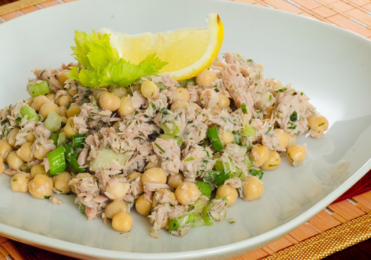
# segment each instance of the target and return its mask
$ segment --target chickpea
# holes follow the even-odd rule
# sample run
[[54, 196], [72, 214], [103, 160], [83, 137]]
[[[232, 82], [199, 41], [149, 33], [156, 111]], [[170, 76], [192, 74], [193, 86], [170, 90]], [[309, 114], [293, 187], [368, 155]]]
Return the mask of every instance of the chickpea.
[[159, 89], [156, 84], [151, 81], [144, 81], [141, 85], [141, 92], [144, 97], [149, 98], [147, 99], [153, 98], [157, 96], [159, 92]]
[[270, 92], [266, 92], [261, 94], [259, 99], [256, 103], [256, 106], [261, 109], [265, 110], [267, 108], [271, 106], [275, 103], [275, 98]]
[[32, 104], [34, 100], [34, 97], [30, 97], [30, 98], [26, 100], [26, 104], [31, 107]]
[[34, 153], [34, 157], [38, 160], [42, 161], [47, 155], [47, 151], [44, 146], [40, 145], [36, 145], [38, 146], [35, 146]]
[[70, 96], [73, 97], [78, 94], [78, 91], [76, 89], [72, 89], [67, 91]]
[[120, 97], [108, 92], [104, 92], [106, 93], [101, 94], [99, 98], [99, 105], [102, 109], [106, 109], [112, 111], [113, 111], [117, 110], [120, 106], [121, 100], [120, 102]]
[[287, 147], [291, 146], [295, 144], [296, 144], [296, 136], [293, 134], [287, 133], [288, 140], [287, 145]]
[[312, 130], [317, 133], [321, 134], [327, 130], [329, 126], [328, 120], [323, 116], [316, 114], [318, 115], [313, 115], [309, 117], [308, 118], [308, 125], [310, 128]]
[[216, 193], [216, 196], [221, 197], [226, 197], [227, 201], [228, 201], [227, 206], [230, 207], [234, 205], [237, 199], [238, 195], [238, 194], [237, 190], [228, 184], [224, 184], [224, 185], [219, 186]]
[[62, 117], [67, 117], [67, 108], [64, 106], [59, 106], [59, 115]]
[[104, 212], [107, 218], [112, 219], [114, 215], [118, 213], [119, 212], [127, 212], [127, 207], [124, 201], [120, 200], [116, 200], [107, 205]]
[[[144, 195], [145, 194], [143, 194], [139, 196], [135, 204], [135, 207], [138, 213], [143, 216], [148, 216], [152, 206], [152, 202], [147, 200]], [[152, 201], [152, 196], [153, 198], [152, 194], [150, 198]]]
[[77, 104], [73, 103], [72, 103], [69, 108], [68, 107], [66, 114], [67, 112], [67, 118], [69, 118], [79, 115], [81, 111], [81, 109]]
[[215, 71], [211, 70], [206, 70], [204, 71], [196, 77], [196, 81], [197, 85], [202, 86], [200, 87], [211, 88], [213, 85], [213, 83], [216, 79], [216, 75]]
[[65, 84], [66, 80], [70, 79], [69, 78], [68, 76], [68, 72], [67, 70], [63, 70], [57, 77], [58, 81], [63, 85]]
[[32, 154], [32, 142], [27, 142], [23, 144], [22, 144], [20, 148], [18, 149], [17, 154], [23, 161], [28, 162], [32, 161], [34, 158], [34, 156]]
[[26, 136], [25, 137], [26, 141], [29, 142], [34, 142], [36, 138], [35, 137], [32, 131], [30, 131], [32, 130], [28, 131]]
[[281, 158], [279, 154], [275, 151], [271, 151], [267, 160], [262, 166], [261, 164], [261, 169], [266, 170], [274, 170], [278, 168], [280, 166], [281, 162]]
[[114, 184], [109, 183], [106, 188], [106, 192], [110, 194], [116, 199], [122, 199], [127, 193], [130, 188], [130, 185], [131, 184], [118, 181], [117, 181], [113, 183]]
[[122, 97], [127, 96], [128, 92], [126, 88], [124, 87], [115, 87], [111, 89], [111, 93], [121, 98]]
[[77, 134], [77, 132], [74, 125], [73, 118], [71, 117], [72, 118], [68, 118], [67, 122], [64, 128], [64, 132], [65, 132], [67, 138], [71, 138], [71, 136]]
[[3, 139], [4, 140], [0, 140], [0, 157], [5, 158], [7, 154], [13, 150], [13, 148], [7, 141]]
[[46, 94], [46, 96], [50, 101], [54, 102], [55, 100], [56, 94], [54, 93], [50, 93]]
[[243, 200], [247, 201], [251, 201], [259, 199], [263, 194], [264, 192], [264, 184], [258, 177], [254, 176], [249, 176], [245, 181], [243, 184], [242, 188], [243, 192]]
[[112, 221], [112, 226], [116, 231], [123, 232], [128, 232], [131, 230], [133, 223], [133, 219], [132, 217], [129, 213], [125, 212], [119, 212], [113, 216]]
[[169, 199], [170, 200], [166, 202], [170, 202], [168, 203], [175, 205], [176, 201], [176, 199], [175, 194], [167, 189], [161, 189], [157, 191], [154, 194], [152, 201], [152, 206], [153, 208], [157, 206], [162, 196], [167, 196]]
[[131, 182], [135, 180], [139, 177], [140, 178], [138, 183], [137, 184], [137, 194], [139, 194], [143, 193], [143, 185], [141, 179], [142, 174], [138, 172], [134, 172], [129, 175], [128, 174], [128, 178], [129, 182]]
[[188, 90], [189, 89], [183, 88], [179, 88], [181, 87], [177, 88], [176, 88], [173, 94], [173, 101], [182, 100], [187, 101], [185, 102], [189, 102], [190, 98], [190, 94]]
[[63, 117], [62, 115], [61, 120], [64, 124], [66, 124], [68, 120], [67, 117]]
[[283, 88], [283, 84], [278, 79], [273, 79], [272, 82], [273, 91], [274, 89], [275, 91]]
[[198, 104], [191, 102], [190, 105], [190, 107], [194, 107], [196, 111], [197, 110], [201, 110], [202, 109]]
[[198, 188], [195, 184], [191, 182], [186, 181], [177, 187], [175, 193], [176, 197], [180, 204], [185, 205], [190, 205], [192, 204], [200, 197], [201, 193]]
[[54, 102], [59, 106], [65, 107], [71, 102], [71, 98], [68, 96], [65, 95], [63, 96], [58, 97], [56, 101]]
[[150, 162], [146, 165], [145, 170], [147, 170], [152, 168], [156, 168], [160, 166], [160, 165], [153, 162]]
[[6, 159], [6, 161], [10, 169], [15, 170], [20, 170], [21, 166], [25, 163], [24, 162], [17, 154], [16, 151], [13, 151], [9, 153]]
[[256, 167], [260, 167], [262, 165], [268, 160], [269, 156], [269, 150], [266, 146], [258, 145], [254, 145], [251, 150], [251, 154], [254, 164]]
[[35, 97], [33, 102], [31, 106], [33, 108], [37, 111], [39, 111], [42, 106], [47, 103], [51, 102], [46, 96], [42, 95]]
[[306, 154], [306, 152], [304, 148], [302, 146], [298, 145], [293, 145], [287, 148], [287, 155], [289, 160], [292, 164], [293, 166], [297, 166], [303, 162], [305, 158]]
[[2, 174], [3, 173], [5, 169], [3, 157], [0, 157], [0, 174]]
[[60, 193], [63, 194], [69, 193], [71, 190], [69, 183], [72, 178], [72, 176], [70, 173], [66, 172], [63, 172], [56, 175], [52, 177], [54, 189]]
[[52, 195], [53, 193], [53, 183], [51, 179], [47, 176], [42, 174], [38, 174], [29, 182], [28, 186], [30, 194], [35, 198], [39, 199], [43, 199]]
[[32, 166], [30, 171], [31, 177], [32, 178], [34, 178], [36, 175], [41, 174], [47, 175], [47, 174], [43, 165], [39, 164]]
[[165, 171], [163, 169], [159, 168], [152, 168], [147, 170], [143, 173], [143, 174], [141, 179], [143, 184], [146, 182], [161, 183], [165, 184], [167, 180], [167, 176]]
[[121, 99], [121, 103], [119, 109], [118, 107], [118, 112], [121, 117], [124, 117], [133, 113], [134, 113], [135, 110], [133, 106], [132, 105], [131, 99], [128, 95], [128, 97], [122, 97]]
[[171, 188], [176, 189], [184, 180], [184, 178], [183, 174], [179, 173], [175, 173], [177, 174], [170, 175], [168, 179], [168, 184]]
[[19, 128], [15, 128], [13, 129], [8, 133], [7, 138], [8, 143], [13, 147], [16, 148], [16, 144], [15, 146], [16, 140], [16, 136], [20, 130]]
[[234, 139], [234, 136], [232, 132], [227, 131], [223, 131], [220, 135], [220, 138], [224, 146], [225, 145], [232, 143]]
[[29, 175], [29, 174], [22, 172], [16, 174], [11, 178], [10, 183], [11, 189], [16, 192], [27, 192], [28, 190], [28, 185], [30, 180]]
[[50, 112], [53, 112], [59, 115], [59, 108], [55, 103], [49, 102], [50, 103], [45, 103], [40, 109], [39, 114], [42, 116], [43, 120], [46, 120]]
[[102, 94], [107, 92], [108, 91], [101, 89], [97, 89], [99, 90], [96, 90], [93, 92], [95, 97], [96, 97], [97, 100], [99, 100], [99, 99]]
[[222, 94], [218, 94], [219, 99], [218, 106], [220, 109], [224, 109], [230, 106], [230, 99], [226, 96]]
[[189, 105], [189, 103], [183, 100], [178, 100], [172, 104], [170, 110], [172, 111], [180, 109], [188, 109]]
[[282, 129], [276, 129], [272, 130], [274, 131], [278, 139], [279, 143], [282, 147], [286, 148], [288, 143], [288, 136], [286, 132]]

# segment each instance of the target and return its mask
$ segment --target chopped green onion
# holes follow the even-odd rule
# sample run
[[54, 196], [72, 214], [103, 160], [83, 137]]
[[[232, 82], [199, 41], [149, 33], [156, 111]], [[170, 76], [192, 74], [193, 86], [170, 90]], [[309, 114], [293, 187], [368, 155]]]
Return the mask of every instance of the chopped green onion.
[[209, 171], [203, 178], [204, 181], [210, 183], [215, 183], [215, 176], [220, 173], [217, 171]]
[[63, 147], [64, 154], [67, 161], [70, 167], [68, 169], [74, 172], [83, 172], [86, 170], [80, 166], [77, 161], [78, 155], [71, 146], [67, 144], [64, 144], [60, 147]]
[[186, 226], [191, 225], [195, 222], [195, 216], [198, 215], [197, 213], [193, 212], [179, 217], [174, 218], [169, 220], [168, 229], [168, 231], [175, 231]]
[[55, 146], [58, 146], [58, 134], [53, 134], [50, 139], [53, 140]]
[[179, 147], [180, 145], [181, 147], [181, 145], [183, 141], [183, 139], [177, 136], [172, 135], [168, 134], [162, 134], [158, 137], [165, 140], [176, 140]]
[[29, 120], [33, 119], [38, 122], [39, 122], [39, 118], [35, 110], [32, 108], [26, 105], [24, 106], [20, 109], [21, 116], [23, 117], [27, 116], [28, 121]]
[[[176, 124], [168, 122], [164, 122], [166, 123], [161, 123], [160, 126], [166, 135], [167, 134], [175, 136], [179, 135], [181, 131], [180, 130], [179, 126], [176, 125]], [[171, 127], [167, 126], [169, 125], [173, 125]]]
[[58, 139], [57, 142], [57, 146], [60, 146], [66, 143], [66, 136], [64, 132], [60, 133], [59, 133]]
[[258, 169], [250, 169], [248, 170], [250, 175], [258, 177], [259, 179], [263, 179], [262, 178], [264, 174], [264, 172], [262, 170]]
[[218, 186], [222, 185], [224, 182], [226, 180], [231, 178], [231, 176], [223, 170], [224, 171], [218, 172], [220, 173], [215, 176], [215, 184]]
[[202, 195], [208, 197], [206, 198], [210, 198], [211, 192], [212, 192], [211, 185], [208, 183], [207, 183], [200, 181], [195, 181], [195, 183], [198, 188], [201, 192]]
[[[228, 202], [227, 203], [227, 199], [224, 197], [221, 198], [217, 196], [215, 198], [211, 200], [205, 208], [204, 211], [203, 219], [204, 219], [206, 225], [210, 226], [211, 225], [215, 222], [215, 220], [212, 215], [211, 212], [211, 210], [215, 203], [219, 202], [220, 200], [224, 200], [225, 204], [224, 207], [226, 207]], [[223, 219], [226, 216], [222, 216]]]
[[199, 199], [193, 204], [193, 205], [195, 209], [194, 209], [196, 213], [201, 214], [204, 212], [204, 209], [208, 203], [209, 202]]
[[232, 131], [232, 132], [234, 136], [234, 138], [233, 143], [236, 144], [241, 145], [241, 134], [237, 131]]
[[87, 169], [82, 168], [78, 162], [77, 161], [77, 157], [71, 157], [70, 161], [69, 162], [70, 166], [76, 171], [81, 173], [85, 171]]
[[210, 140], [213, 147], [217, 152], [222, 150], [224, 149], [224, 145], [223, 145], [218, 133], [218, 129], [215, 125], [214, 127], [212, 127], [207, 130], [207, 134]]
[[242, 112], [245, 114], [247, 114], [247, 108], [245, 103], [242, 103], [241, 108]]
[[62, 118], [57, 114], [53, 112], [49, 112], [48, 116], [44, 123], [44, 125], [46, 128], [52, 132], [56, 132], [61, 128]]
[[47, 81], [41, 81], [43, 82], [30, 84], [28, 86], [29, 93], [32, 97], [36, 97], [40, 95], [44, 95], [50, 92], [49, 85]]
[[247, 167], [248, 168], [253, 167], [253, 161], [251, 157], [251, 153], [249, 152], [247, 152], [243, 160], [242, 161]]
[[202, 216], [201, 218], [201, 216], [197, 214], [196, 216], [195, 214], [195, 219], [193, 220], [195, 220], [192, 226], [192, 228], [195, 228], [205, 225], [205, 221], [204, 220]]
[[255, 137], [256, 135], [256, 129], [252, 126], [251, 126], [248, 124], [246, 124], [243, 128], [241, 132], [242, 134], [242, 135]]
[[189, 157], [185, 159], [183, 160], [185, 161], [193, 161], [194, 159], [194, 157]]
[[62, 172], [65, 171], [66, 167], [66, 161], [64, 153], [63, 147], [60, 147], [47, 154], [50, 168], [50, 175], [52, 176]]
[[72, 145], [74, 149], [84, 148], [85, 144], [86, 135], [84, 134], [76, 134], [71, 136], [72, 142], [73, 145]]

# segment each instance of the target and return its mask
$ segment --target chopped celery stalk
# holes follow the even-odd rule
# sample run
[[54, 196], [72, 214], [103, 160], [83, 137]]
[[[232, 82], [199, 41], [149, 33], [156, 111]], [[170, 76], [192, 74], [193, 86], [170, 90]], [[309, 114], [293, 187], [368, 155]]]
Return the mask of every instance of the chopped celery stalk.
[[207, 203], [208, 202], [200, 199], [198, 199], [193, 205], [195, 208], [195, 212], [199, 214], [200, 214], [204, 212], [204, 208], [206, 207]]
[[30, 84], [28, 86], [29, 93], [32, 97], [36, 97], [40, 95], [44, 95], [50, 92], [49, 85], [47, 81], [41, 81], [43, 82]]
[[198, 214], [195, 212], [193, 212], [188, 214], [175, 218], [169, 220], [168, 229], [168, 231], [175, 231], [186, 226], [191, 225], [195, 222], [195, 218]]
[[58, 131], [61, 127], [62, 119], [59, 115], [53, 112], [49, 112], [48, 116], [44, 123], [44, 125], [49, 131], [54, 132]]
[[214, 127], [212, 127], [207, 130], [207, 134], [210, 140], [213, 147], [217, 152], [222, 150], [224, 149], [224, 145], [223, 145], [218, 133], [218, 129], [215, 125]]
[[230, 178], [237, 177], [243, 181], [247, 178], [246, 177], [242, 169], [238, 167], [236, 167], [237, 171], [236, 169], [236, 172], [235, 172], [230, 175], [232, 177]]
[[39, 122], [39, 118], [35, 110], [32, 108], [28, 106], [23, 106], [20, 110], [21, 116], [23, 117], [27, 116], [28, 121], [29, 120], [33, 119], [38, 122]]
[[215, 184], [218, 186], [222, 185], [224, 182], [226, 180], [231, 178], [231, 176], [223, 170], [224, 171], [218, 172], [220, 173], [215, 176]]
[[91, 161], [90, 165], [90, 169], [91, 171], [102, 170], [106, 170], [111, 168], [112, 161], [116, 160], [120, 165], [124, 165], [128, 159], [130, 159], [131, 155], [125, 154], [119, 154], [110, 149], [105, 148], [101, 148], [99, 151], [99, 155], [94, 159]]
[[[211, 210], [215, 204], [216, 203], [218, 203], [221, 199], [225, 201], [225, 208], [227, 205], [227, 201], [225, 197], [221, 198], [217, 196], [215, 198], [211, 200], [205, 208], [204, 211], [203, 219], [204, 219], [206, 225], [210, 226], [211, 225], [215, 222], [215, 220], [211, 213]], [[216, 219], [216, 220], [220, 220], [221, 218], [220, 219]]]
[[220, 172], [220, 171], [224, 171], [229, 174], [231, 173], [231, 167], [229, 162], [224, 162], [224, 163], [221, 161], [217, 160], [214, 166], [216, 170]]
[[164, 122], [166, 123], [161, 123], [160, 125], [165, 134], [172, 135], [176, 136], [180, 134], [180, 129], [176, 124], [169, 122]]
[[207, 183], [200, 181], [195, 181], [195, 183], [203, 196], [207, 196], [205, 197], [210, 198], [211, 192], [212, 192], [211, 185], [208, 183]]
[[66, 162], [63, 147], [60, 147], [47, 154], [50, 168], [50, 175], [52, 176], [62, 172], [65, 171], [66, 167]]
[[72, 140], [72, 145], [74, 149], [84, 148], [85, 144], [86, 135], [84, 134], [76, 134], [71, 136]]
[[195, 221], [192, 226], [192, 228], [195, 228], [205, 225], [205, 221], [204, 220], [202, 216], [201, 218], [201, 216], [197, 214], [195, 217]]
[[256, 129], [252, 126], [251, 126], [248, 124], [246, 124], [243, 128], [241, 132], [242, 134], [242, 135], [255, 137], [256, 135]]
[[259, 179], [263, 179], [262, 178], [264, 174], [264, 172], [262, 170], [258, 169], [250, 169], [248, 170], [250, 175], [258, 177]]
[[251, 153], [249, 152], [247, 152], [243, 160], [242, 161], [247, 167], [248, 168], [253, 167], [253, 161], [251, 157]]
[[50, 139], [53, 140], [55, 146], [58, 146], [58, 134], [53, 134]]
[[181, 145], [183, 141], [183, 139], [177, 136], [172, 135], [168, 134], [162, 134], [158, 137], [165, 140], [175, 140], [177, 142], [178, 146], [182, 146]]
[[206, 176], [203, 177], [204, 181], [210, 183], [214, 183], [215, 181], [215, 176], [220, 173], [217, 171], [209, 171]]
[[64, 132], [60, 133], [59, 133], [58, 139], [57, 142], [57, 146], [60, 146], [66, 143], [66, 136]]

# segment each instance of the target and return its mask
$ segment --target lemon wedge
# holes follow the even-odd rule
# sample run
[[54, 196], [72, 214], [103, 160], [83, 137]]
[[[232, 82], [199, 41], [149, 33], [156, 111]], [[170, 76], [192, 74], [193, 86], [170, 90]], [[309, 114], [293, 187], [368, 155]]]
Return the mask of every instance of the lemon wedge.
[[207, 16], [208, 27], [200, 28], [190, 28], [164, 32], [165, 33], [145, 33], [137, 35], [130, 35], [113, 31], [112, 29], [103, 28], [98, 31], [98, 35], [110, 34], [110, 42], [112, 46], [117, 49], [119, 56], [137, 65], [150, 54], [155, 53], [163, 61], [169, 62], [160, 71], [161, 74], [168, 74], [176, 80], [185, 80], [196, 76], [209, 67], [218, 54], [222, 44], [224, 36], [224, 27], [222, 21], [217, 13], [212, 13]]

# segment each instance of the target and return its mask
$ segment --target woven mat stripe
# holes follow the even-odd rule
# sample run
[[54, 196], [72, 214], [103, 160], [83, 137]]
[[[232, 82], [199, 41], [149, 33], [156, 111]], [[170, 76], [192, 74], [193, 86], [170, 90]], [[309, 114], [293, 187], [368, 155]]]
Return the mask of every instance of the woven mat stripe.
[[0, 7], [0, 15], [2, 15], [17, 11], [21, 10], [21, 9], [36, 5], [41, 3], [49, 1], [50, 0], [23, 0], [19, 1], [4, 5], [5, 6]]

